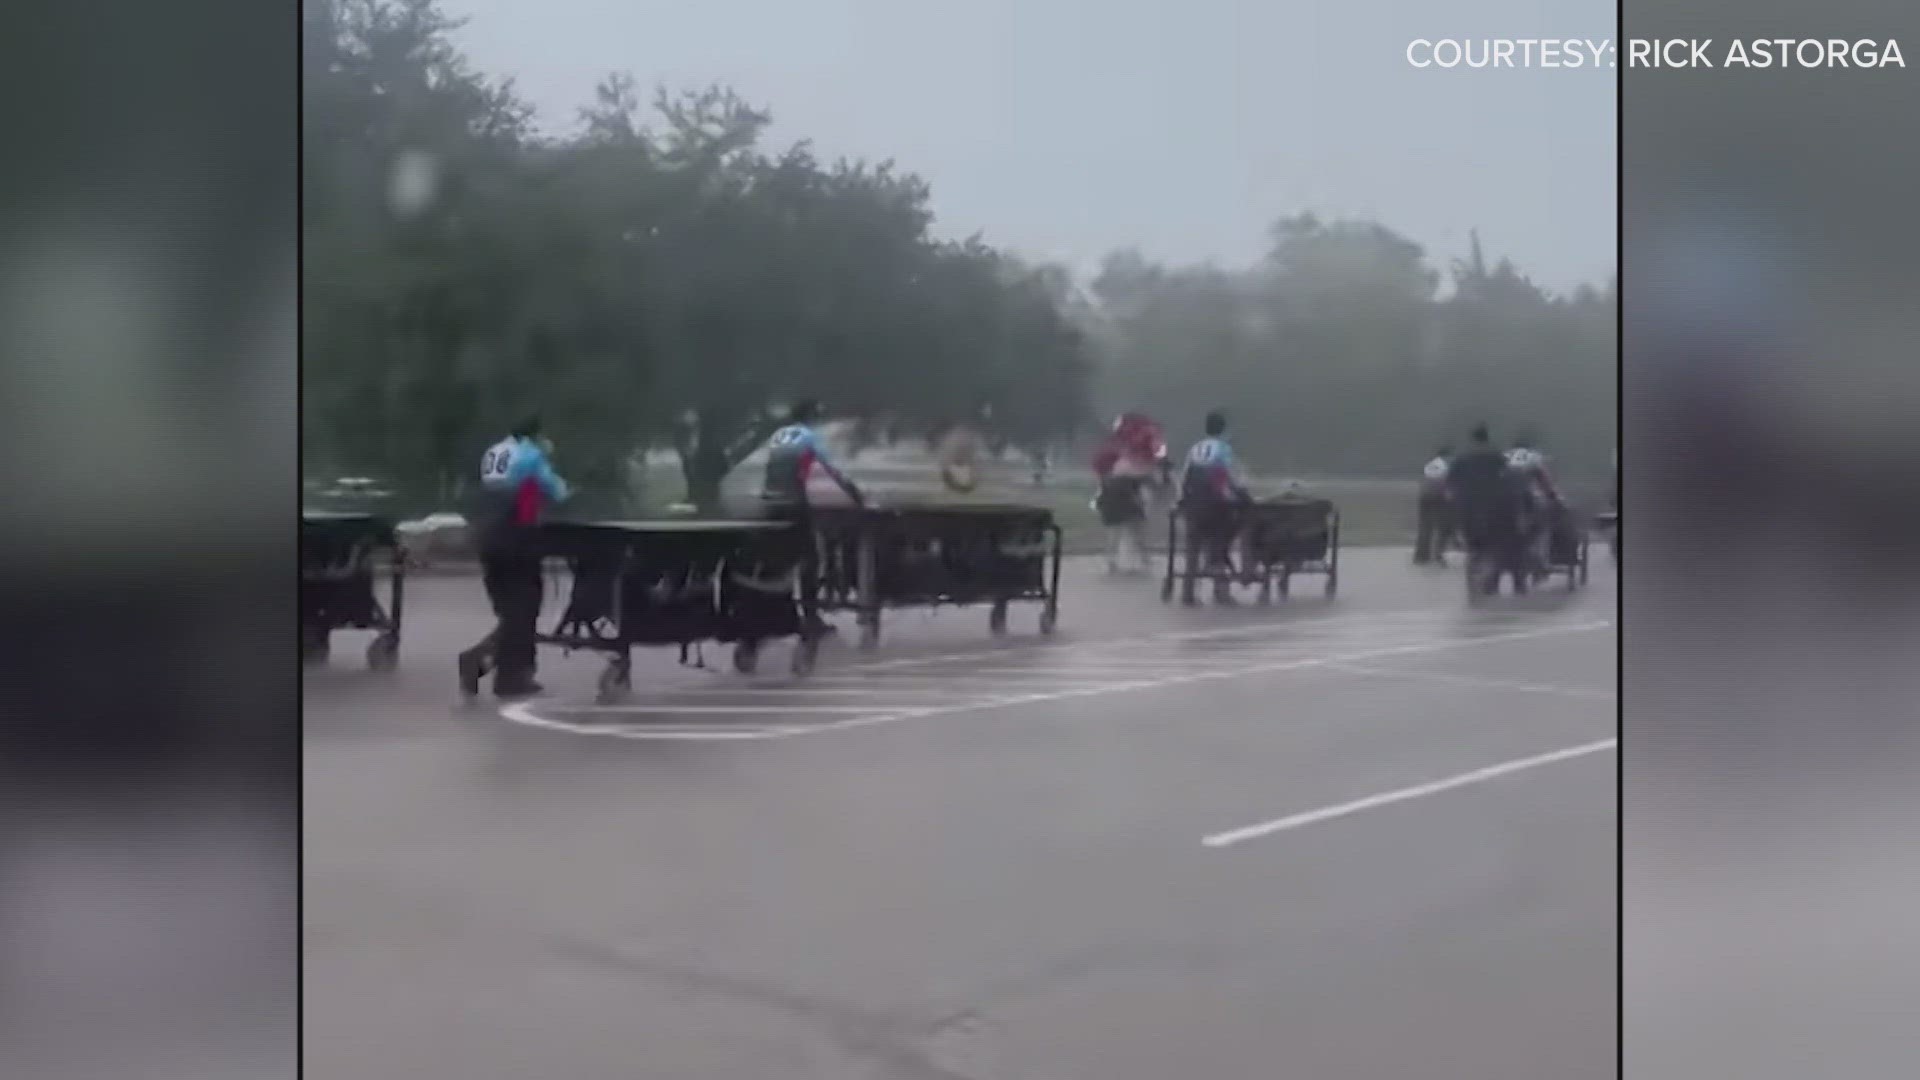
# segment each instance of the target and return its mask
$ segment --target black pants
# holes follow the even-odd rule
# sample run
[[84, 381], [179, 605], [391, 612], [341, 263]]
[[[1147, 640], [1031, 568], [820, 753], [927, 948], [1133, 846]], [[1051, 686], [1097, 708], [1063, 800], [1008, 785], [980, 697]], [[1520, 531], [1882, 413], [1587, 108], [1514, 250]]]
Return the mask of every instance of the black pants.
[[[1183, 585], [1183, 595], [1190, 598], [1194, 595], [1196, 580], [1202, 573], [1217, 570], [1224, 574], [1230, 563], [1232, 547], [1236, 532], [1236, 519], [1231, 507], [1204, 505], [1186, 508], [1187, 534], [1186, 566]], [[1229, 584], [1225, 578], [1215, 578], [1216, 597], [1229, 594]]]
[[543, 595], [540, 559], [532, 555], [494, 553], [481, 555], [484, 585], [496, 619], [496, 628], [490, 637], [496, 687], [525, 682], [532, 679], [536, 669], [535, 642]]
[[1444, 558], [1446, 548], [1454, 533], [1453, 508], [1446, 496], [1424, 495], [1419, 500], [1416, 544], [1413, 559], [1417, 565]]
[[1467, 503], [1460, 508], [1461, 535], [1470, 561], [1491, 564], [1501, 575], [1512, 575], [1516, 592], [1524, 592], [1526, 588], [1525, 534], [1522, 527], [1522, 508], [1513, 499], [1495, 498], [1485, 504]]
[[801, 611], [815, 613], [814, 618], [818, 618], [816, 605], [820, 596], [820, 543], [811, 506], [804, 501], [791, 501], [763, 497], [763, 510], [768, 519], [788, 522], [796, 528], [800, 536], [799, 581]]

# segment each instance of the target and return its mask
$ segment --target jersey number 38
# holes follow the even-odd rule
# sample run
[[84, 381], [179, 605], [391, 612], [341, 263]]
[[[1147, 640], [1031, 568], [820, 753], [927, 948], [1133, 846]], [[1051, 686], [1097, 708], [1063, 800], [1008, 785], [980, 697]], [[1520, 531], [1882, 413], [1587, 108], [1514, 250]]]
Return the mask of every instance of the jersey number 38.
[[514, 454], [511, 447], [497, 447], [487, 450], [483, 455], [480, 472], [483, 480], [505, 479], [509, 473]]

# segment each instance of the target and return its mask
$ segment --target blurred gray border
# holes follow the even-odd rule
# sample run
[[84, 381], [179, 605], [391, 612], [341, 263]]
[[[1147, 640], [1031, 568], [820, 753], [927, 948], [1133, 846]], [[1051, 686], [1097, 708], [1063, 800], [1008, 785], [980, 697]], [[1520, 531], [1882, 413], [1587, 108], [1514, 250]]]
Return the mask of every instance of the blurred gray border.
[[[1920, 807], [1914, 720], [1920, 709], [1914, 649], [1913, 473], [1920, 468], [1920, 305], [1914, 302], [1914, 109], [1920, 90], [1911, 70], [1625, 70], [1622, 97], [1623, 457], [1633, 553], [1623, 581], [1623, 1035], [1625, 1075], [1636, 1080], [1913, 1076], [1920, 1051], [1911, 1020], [1920, 938], [1913, 925], [1920, 879], [1910, 828]], [[1790, 37], [1897, 39], [1910, 64], [1920, 61], [1920, 10], [1905, 2], [1664, 0], [1626, 5], [1621, 37], [1734, 39]]]
[[298, 5], [216, 0], [210, 4], [31, 4], [12, 10], [0, 42], [0, 111], [12, 136], [0, 184], [0, 412], [12, 460], [0, 546], [0, 783], [0, 881], [0, 1076], [29, 1080], [126, 1076], [196, 1080], [293, 1076], [298, 1068], [298, 674], [296, 661]]

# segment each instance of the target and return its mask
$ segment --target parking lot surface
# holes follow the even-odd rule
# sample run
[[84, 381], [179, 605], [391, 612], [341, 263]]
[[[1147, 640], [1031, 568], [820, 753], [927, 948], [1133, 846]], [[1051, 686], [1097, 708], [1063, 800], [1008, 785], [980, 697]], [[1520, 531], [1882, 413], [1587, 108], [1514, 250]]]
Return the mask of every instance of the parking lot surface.
[[1349, 551], [1337, 599], [1304, 580], [1286, 604], [1230, 610], [1161, 605], [1157, 581], [1108, 577], [1090, 561], [1069, 564], [1059, 634], [1039, 637], [1033, 608], [1015, 609], [1007, 638], [989, 638], [984, 609], [892, 613], [878, 651], [830, 643], [811, 679], [793, 680], [776, 645], [749, 679], [709, 648], [704, 669], [681, 667], [669, 651], [640, 654], [630, 700], [595, 704], [598, 657], [543, 654], [546, 696], [516, 707], [458, 705], [452, 656], [487, 629], [479, 581], [455, 577], [412, 580], [399, 672], [367, 674], [349, 633], [305, 685], [305, 1066], [315, 1079], [523, 1080], [893, 1078], [904, 1080], [1275, 1080], [1579, 1080], [1615, 1076], [1617, 1036], [1616, 578], [1597, 562], [1588, 588], [1468, 607], [1458, 572], [1414, 569], [1403, 549]]

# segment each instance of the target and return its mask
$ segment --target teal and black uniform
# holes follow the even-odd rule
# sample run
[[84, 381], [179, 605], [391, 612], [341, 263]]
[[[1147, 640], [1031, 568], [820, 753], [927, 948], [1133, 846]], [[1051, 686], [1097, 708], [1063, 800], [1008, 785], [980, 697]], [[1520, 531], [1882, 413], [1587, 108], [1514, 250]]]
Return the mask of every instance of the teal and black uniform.
[[857, 506], [865, 501], [856, 485], [832, 463], [818, 434], [809, 423], [797, 418], [769, 437], [762, 489], [763, 504], [770, 515], [791, 522], [801, 531], [804, 545], [800, 568], [802, 595], [816, 597], [819, 585], [819, 560], [814, 522], [807, 487], [814, 470], [818, 468], [836, 482]]
[[525, 433], [518, 433], [487, 448], [480, 462], [480, 491], [472, 517], [480, 551], [484, 586], [497, 622], [487, 638], [462, 654], [459, 661], [463, 691], [476, 694], [480, 677], [491, 666], [496, 695], [520, 695], [539, 691], [535, 681], [537, 624], [543, 597], [540, 560], [528, 541], [548, 506], [568, 498], [569, 488], [553, 469], [542, 444]]
[[[1183, 599], [1193, 603], [1195, 580], [1205, 566], [1224, 570], [1230, 564], [1231, 548], [1236, 529], [1235, 508], [1249, 499], [1236, 477], [1237, 463], [1230, 444], [1220, 435], [1209, 435], [1195, 444], [1187, 454], [1181, 484], [1181, 505], [1188, 524], [1189, 543]], [[1225, 603], [1232, 598], [1226, 579], [1216, 578], [1215, 601]]]
[[808, 502], [807, 486], [814, 469], [818, 468], [832, 479], [857, 502], [861, 500], [857, 488], [831, 461], [818, 434], [808, 423], [796, 422], [780, 428], [769, 438], [762, 494], [763, 499], [773, 504], [806, 506]]

